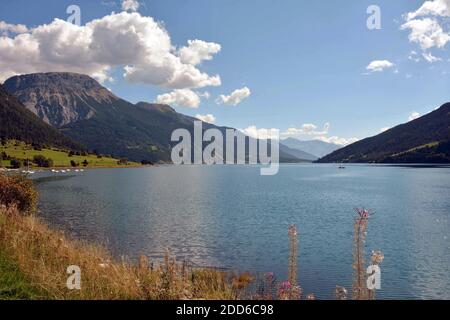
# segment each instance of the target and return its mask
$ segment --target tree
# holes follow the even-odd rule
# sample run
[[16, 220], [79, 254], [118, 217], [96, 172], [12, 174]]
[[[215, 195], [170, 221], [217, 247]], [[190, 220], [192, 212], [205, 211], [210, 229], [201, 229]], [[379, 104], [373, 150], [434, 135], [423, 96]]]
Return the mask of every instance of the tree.
[[88, 166], [89, 162], [85, 159], [82, 163], [84, 167]]
[[70, 163], [72, 167], [78, 167], [79, 165], [79, 163], [75, 162], [77, 161], [71, 160]]

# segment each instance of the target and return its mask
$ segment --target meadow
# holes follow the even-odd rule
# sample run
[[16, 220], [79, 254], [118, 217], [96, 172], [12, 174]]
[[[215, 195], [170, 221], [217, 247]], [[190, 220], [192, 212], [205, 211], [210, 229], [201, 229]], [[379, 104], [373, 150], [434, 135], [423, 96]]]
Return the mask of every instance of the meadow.
[[[58, 148], [36, 148], [23, 142], [11, 140], [4, 145], [0, 145], [0, 154], [4, 153], [11, 158], [19, 159], [23, 161], [28, 160], [32, 161], [34, 157], [39, 155], [53, 160], [53, 167], [72, 167], [71, 161], [75, 162], [78, 166], [83, 167], [83, 162], [87, 161], [87, 167], [107, 167], [140, 166], [140, 164], [135, 162], [130, 161], [119, 163], [119, 159], [108, 156], [85, 153], [85, 155], [77, 154], [70, 154], [69, 151], [57, 149]], [[11, 160], [7, 160], [0, 158], [0, 167], [9, 167], [11, 164]], [[30, 164], [30, 166], [37, 166], [34, 164]]]

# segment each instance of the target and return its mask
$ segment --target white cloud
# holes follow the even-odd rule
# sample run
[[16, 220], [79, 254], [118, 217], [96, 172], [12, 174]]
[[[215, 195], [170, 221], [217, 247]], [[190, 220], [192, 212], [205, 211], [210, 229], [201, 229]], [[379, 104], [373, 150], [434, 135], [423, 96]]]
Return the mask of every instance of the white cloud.
[[409, 55], [408, 54], [408, 59], [415, 62], [420, 62], [421, 59], [420, 58], [417, 52], [415, 51], [411, 51]]
[[323, 142], [331, 143], [339, 145], [344, 146], [351, 144], [358, 141], [360, 139], [354, 138], [342, 138], [335, 136], [328, 137], [322, 136], [321, 136], [313, 138], [316, 140], [325, 141]]
[[102, 18], [93, 20], [81, 27], [56, 18], [52, 23], [39, 26], [26, 33], [19, 34], [14, 37], [0, 36], [0, 82], [13, 74], [52, 71], [69, 71], [105, 77], [112, 68], [125, 66], [123, 76], [127, 81], [149, 84], [176, 89], [196, 88], [221, 85], [221, 81], [219, 75], [211, 76], [202, 72], [195, 66], [181, 61], [168, 33], [161, 24], [157, 22], [151, 17], [145, 17], [136, 12], [130, 13], [124, 11], [120, 13], [113, 13]]
[[382, 133], [392, 128], [390, 127], [384, 127], [380, 129], [380, 133]]
[[433, 56], [431, 53], [423, 53], [422, 55], [425, 60], [430, 63], [435, 63], [433, 62], [441, 61], [442, 59], [438, 57]]
[[235, 90], [229, 95], [220, 95], [218, 99], [215, 101], [219, 104], [225, 103], [224, 104], [236, 106], [251, 95], [251, 90], [247, 87], [243, 87], [243, 88]]
[[387, 60], [377, 60], [370, 62], [370, 64], [365, 68], [370, 72], [381, 72], [386, 69], [393, 67], [394, 65], [393, 63]]
[[450, 40], [450, 36], [449, 32], [444, 30], [443, 26], [448, 26], [448, 17], [450, 17], [450, 0], [431, 0], [429, 1], [425, 1], [416, 11], [410, 12], [404, 15], [406, 22], [401, 27], [402, 30], [410, 30], [409, 39], [410, 42], [414, 42], [419, 44], [423, 51], [434, 47], [443, 48]]
[[23, 33], [28, 32], [28, 28], [25, 25], [21, 24], [10, 24], [3, 21], [0, 21], [0, 31], [2, 31], [14, 33]]
[[414, 42], [419, 44], [423, 51], [435, 47], [439, 48], [443, 48], [450, 39], [450, 35], [445, 32], [444, 31], [439, 23], [434, 19], [428, 18], [423, 19], [418, 19], [410, 20], [401, 26], [402, 30], [410, 29], [409, 40], [410, 42]]
[[140, 3], [136, 0], [123, 0], [122, 3], [122, 10], [127, 11], [135, 12], [138, 11], [139, 7], [140, 7]]
[[201, 100], [197, 93], [189, 89], [176, 89], [174, 91], [160, 95], [158, 95], [156, 99], [156, 103], [172, 105], [183, 107], [193, 108], [197, 108], [200, 106]]
[[330, 123], [325, 123], [323, 129], [320, 131], [317, 130], [317, 126], [313, 124], [307, 123], [298, 128], [294, 127], [289, 128], [280, 134], [284, 137], [296, 137], [304, 135], [311, 136], [317, 135], [319, 136], [323, 135], [327, 135], [330, 127]]
[[208, 114], [204, 115], [197, 114], [195, 117], [200, 120], [204, 122], [210, 123], [211, 124], [215, 124], [216, 119], [212, 114]]
[[195, 39], [197, 40], [188, 40], [188, 46], [182, 47], [179, 51], [179, 55], [182, 63], [190, 64], [192, 65], [196, 65], [200, 64], [203, 60], [212, 60], [214, 54], [220, 53], [221, 48], [220, 44], [215, 43], [211, 42], [206, 42], [201, 40]]
[[319, 129], [316, 125], [308, 123], [303, 125], [298, 128], [294, 127], [289, 128], [280, 134], [283, 138], [290, 137], [294, 137], [298, 138], [320, 140], [329, 143], [340, 145], [346, 145], [357, 141], [357, 138], [351, 138], [347, 139], [334, 136], [329, 137], [328, 134], [331, 126], [328, 122], [324, 124], [323, 129]]
[[417, 10], [415, 12], [411, 12], [407, 14], [406, 18], [409, 20], [415, 19], [417, 17], [425, 16], [430, 15], [447, 17], [450, 16], [450, 0], [436, 0], [432, 1], [425, 1], [423, 5]]
[[279, 130], [274, 128], [270, 129], [264, 128], [258, 128], [254, 125], [252, 125], [244, 129], [238, 129], [246, 135], [253, 138], [257, 139], [261, 139], [265, 140], [270, 139], [274, 139], [278, 140], [279, 138]]
[[210, 93], [206, 91], [201, 93], [197, 93], [198, 95], [199, 96], [203, 98], [208, 99], [210, 98]]
[[309, 139], [320, 140], [326, 142], [344, 146], [355, 142], [360, 139], [354, 138], [343, 138], [335, 136], [328, 137], [327, 135], [329, 130], [330, 124], [326, 123], [322, 131], [316, 131], [317, 127], [313, 124], [305, 124], [298, 128], [290, 128], [280, 134], [278, 129], [257, 128], [254, 124], [244, 129], [238, 129], [242, 132], [248, 136], [255, 138], [264, 139], [274, 139], [285, 138], [290, 136], [294, 136], [298, 137], [302, 135], [305, 137], [309, 137]]
[[413, 112], [409, 115], [408, 120], [409, 121], [411, 121], [416, 119], [420, 117], [420, 113], [416, 112]]

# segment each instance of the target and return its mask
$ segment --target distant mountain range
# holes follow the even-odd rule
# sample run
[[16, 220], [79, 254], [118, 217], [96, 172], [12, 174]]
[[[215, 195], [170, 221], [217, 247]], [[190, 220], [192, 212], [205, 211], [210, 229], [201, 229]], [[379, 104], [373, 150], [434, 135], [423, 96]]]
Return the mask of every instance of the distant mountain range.
[[81, 150], [85, 149], [82, 145], [65, 136], [55, 128], [44, 122], [34, 114], [28, 110], [13, 96], [6, 92], [2, 85], [0, 85], [0, 138], [3, 140], [17, 139], [28, 143], [42, 146], [46, 145], [64, 148], [64, 149]]
[[336, 151], [320, 159], [319, 162], [389, 163], [450, 163], [450, 102], [435, 110], [417, 119], [404, 124], [399, 125], [376, 136], [364, 139]]
[[343, 146], [337, 144], [329, 143], [319, 140], [309, 140], [305, 141], [292, 138], [287, 138], [283, 140], [282, 139], [282, 143], [288, 147], [293, 149], [300, 150], [308, 154], [311, 159], [315, 160], [333, 152]]
[[[15, 76], [7, 80], [4, 84], [6, 90], [18, 98], [25, 107], [47, 123], [53, 126], [72, 139], [86, 146], [90, 150], [138, 161], [171, 162], [171, 150], [173, 143], [169, 140], [174, 129], [183, 128], [193, 132], [195, 118], [178, 113], [168, 105], [154, 104], [142, 102], [133, 104], [116, 96], [93, 79], [85, 75], [70, 73], [40, 73], [34, 74]], [[303, 153], [280, 144], [280, 162], [298, 162], [316, 160], [309, 157], [303, 158]], [[224, 132], [227, 127], [219, 127], [203, 122], [203, 129], [216, 128]]]

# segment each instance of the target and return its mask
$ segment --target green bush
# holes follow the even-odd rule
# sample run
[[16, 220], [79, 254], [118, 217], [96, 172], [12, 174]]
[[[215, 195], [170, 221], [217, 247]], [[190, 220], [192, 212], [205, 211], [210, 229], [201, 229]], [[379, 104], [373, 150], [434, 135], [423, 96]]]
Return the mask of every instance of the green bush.
[[21, 160], [19, 159], [12, 159], [10, 162], [11, 167], [15, 169], [21, 168], [23, 164]]
[[53, 165], [53, 161], [51, 158], [47, 158], [41, 155], [35, 155], [33, 158], [33, 162], [37, 164], [40, 167], [52, 167]]
[[14, 205], [24, 214], [32, 214], [36, 212], [37, 208], [37, 203], [38, 195], [35, 189], [34, 190], [33, 182], [21, 175], [8, 176], [0, 173], [0, 204], [8, 207]]

